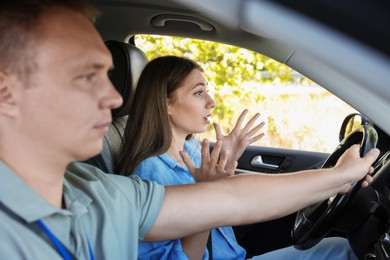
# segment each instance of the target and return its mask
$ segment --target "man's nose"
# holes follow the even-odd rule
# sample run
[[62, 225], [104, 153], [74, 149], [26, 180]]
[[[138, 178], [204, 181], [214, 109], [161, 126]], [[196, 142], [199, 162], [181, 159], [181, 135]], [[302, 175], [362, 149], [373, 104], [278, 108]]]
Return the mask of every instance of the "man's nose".
[[122, 97], [112, 84], [110, 80], [108, 88], [108, 92], [106, 96], [103, 99], [101, 103], [102, 108], [106, 108], [113, 109], [120, 107], [123, 103], [123, 99]]

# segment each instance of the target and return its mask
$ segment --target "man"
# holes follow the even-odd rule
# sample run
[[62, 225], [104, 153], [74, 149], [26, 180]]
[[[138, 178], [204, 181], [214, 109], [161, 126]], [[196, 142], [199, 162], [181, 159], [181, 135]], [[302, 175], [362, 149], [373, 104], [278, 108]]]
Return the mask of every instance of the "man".
[[[347, 190], [352, 183], [364, 177], [379, 153], [375, 148], [363, 158], [358, 157], [359, 146], [354, 146], [345, 153], [334, 168], [276, 176], [262, 175], [241, 175], [214, 182], [164, 188], [153, 183], [134, 178], [103, 174], [96, 168], [80, 163], [69, 163], [88, 159], [102, 150], [102, 139], [111, 121], [110, 110], [121, 105], [122, 99], [113, 87], [107, 75], [112, 66], [111, 54], [85, 14], [91, 14], [95, 11], [81, 1], [28, 0], [1, 2], [0, 15], [0, 231], [2, 238], [0, 245], [1, 259], [94, 259], [136, 259], [138, 241], [144, 239], [150, 241], [173, 239], [213, 228], [219, 226], [243, 224], [264, 221], [286, 215], [311, 204], [327, 199], [333, 194]], [[365, 185], [373, 180], [367, 175]]]

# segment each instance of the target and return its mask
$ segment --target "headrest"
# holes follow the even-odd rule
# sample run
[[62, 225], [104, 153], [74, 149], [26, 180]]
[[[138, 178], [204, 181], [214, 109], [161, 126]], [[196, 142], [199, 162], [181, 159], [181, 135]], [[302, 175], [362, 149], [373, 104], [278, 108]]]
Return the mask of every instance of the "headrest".
[[143, 69], [148, 62], [148, 59], [142, 50], [133, 45], [123, 42], [111, 40], [110, 41], [106, 41], [106, 45], [110, 51], [112, 55], [114, 67], [110, 74], [110, 78], [113, 84], [117, 90], [122, 96], [123, 100], [123, 105], [116, 109], [112, 110], [112, 115], [113, 119], [122, 117], [128, 115], [130, 105], [132, 101], [138, 80]]

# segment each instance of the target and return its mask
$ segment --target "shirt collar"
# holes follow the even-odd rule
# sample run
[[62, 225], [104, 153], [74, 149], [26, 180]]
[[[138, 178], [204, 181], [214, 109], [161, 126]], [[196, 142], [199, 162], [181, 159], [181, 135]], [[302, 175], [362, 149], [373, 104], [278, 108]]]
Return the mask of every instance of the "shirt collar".
[[183, 168], [183, 166], [178, 163], [171, 158], [167, 153], [162, 154], [157, 156], [172, 169], [176, 168], [174, 167], [179, 167]]
[[[1, 176], [0, 189], [0, 200], [3, 205], [26, 222], [30, 223], [56, 213], [64, 215], [70, 215], [71, 211], [56, 208], [48, 203], [35, 191], [25, 182], [18, 176], [7, 166], [2, 162], [0, 162], [0, 172]], [[67, 183], [64, 183], [64, 195], [66, 202], [70, 204], [77, 198], [78, 202], [83, 203], [86, 207], [92, 200], [84, 194], [77, 191], [71, 193]]]
[[67, 172], [65, 173], [64, 188], [64, 196], [67, 208], [69, 210], [73, 213], [77, 215], [80, 215], [87, 212], [87, 208], [91, 203], [93, 201], [91, 197], [89, 197], [86, 193], [79, 189], [71, 185], [70, 181], [66, 178], [72, 173]]
[[[200, 167], [200, 159], [198, 159], [198, 156], [194, 155], [198, 152], [197, 150], [199, 146], [199, 142], [197, 142], [194, 138], [190, 140], [186, 140], [184, 143], [184, 150], [188, 153], [196, 167]], [[156, 156], [158, 157], [164, 162], [172, 169], [176, 167], [178, 167], [182, 169], [186, 169], [188, 168], [180, 164], [174, 160], [166, 153]]]

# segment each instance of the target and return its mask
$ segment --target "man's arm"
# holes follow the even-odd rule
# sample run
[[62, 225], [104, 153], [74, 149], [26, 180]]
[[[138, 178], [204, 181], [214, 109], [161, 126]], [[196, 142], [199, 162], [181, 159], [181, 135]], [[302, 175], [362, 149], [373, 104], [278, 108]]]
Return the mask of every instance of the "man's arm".
[[332, 168], [277, 175], [259, 174], [242, 174], [225, 178], [218, 181], [166, 187], [166, 193], [161, 211], [156, 222], [145, 238], [148, 241], [154, 241], [171, 239], [183, 237], [220, 226], [239, 225], [266, 221], [290, 214], [302, 208], [327, 199], [336, 193], [343, 192], [353, 183], [365, 177], [367, 173], [371, 171], [371, 166], [380, 153], [377, 149], [373, 149], [362, 159], [359, 155], [359, 145], [354, 145], [343, 154], [336, 166]]

